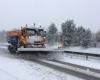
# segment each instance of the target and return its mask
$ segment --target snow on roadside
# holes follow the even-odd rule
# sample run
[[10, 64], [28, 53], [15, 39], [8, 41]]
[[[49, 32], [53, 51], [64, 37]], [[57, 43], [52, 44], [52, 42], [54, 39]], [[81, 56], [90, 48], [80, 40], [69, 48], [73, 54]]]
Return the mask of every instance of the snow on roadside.
[[68, 75], [70, 74], [66, 74], [62, 72], [60, 72], [55, 70], [44, 66], [34, 62], [33, 60], [33, 62], [24, 60], [22, 59], [11, 58], [3, 56], [0, 55], [0, 79], [3, 80], [83, 80], [81, 79], [80, 79], [74, 76]]
[[[76, 59], [75, 56], [73, 56], [72, 55], [69, 57], [69, 52], [67, 56], [67, 53], [59, 54], [59, 56], [56, 56], [56, 60], [62, 61], [67, 63], [75, 64], [75, 65], [80, 65], [80, 66], [89, 67], [89, 68], [97, 69], [97, 70], [100, 70], [100, 60], [92, 60], [92, 59], [89, 60], [86, 60], [86, 59], [82, 59], [82, 57], [81, 58], [78, 58], [78, 55]], [[60, 57], [59, 57], [60, 56]], [[91, 57], [90, 57], [91, 58]]]
[[5, 42], [6, 43], [2, 42], [0, 42], [0, 45], [7, 46], [10, 44]]
[[66, 48], [66, 50], [71, 51], [81, 52], [90, 53], [96, 54], [100, 54], [100, 48], [88, 48], [76, 47], [68, 47], [70, 48]]
[[[89, 68], [97, 69], [97, 70], [100, 70], [100, 57], [92, 57], [92, 56], [88, 56], [88, 60], [86, 59], [86, 56], [83, 55], [71, 54], [70, 53], [55, 53], [55, 54], [51, 54], [49, 55], [49, 58], [51, 60], [55, 59], [55, 60], [59, 60], [59, 61], [66, 62], [66, 63], [71, 63], [71, 64], [80, 65], [80, 66], [89, 67]], [[75, 50], [79, 48], [76, 48], [76, 49], [74, 48], [73, 50], [75, 49]], [[98, 50], [100, 51], [97, 47]], [[92, 48], [91, 48], [92, 49]], [[94, 50], [94, 49], [93, 49]], [[92, 51], [92, 50], [91, 50]]]
[[7, 49], [7, 48], [9, 44], [9, 43], [0, 42], [0, 48], [3, 49]]
[[0, 48], [3, 49], [7, 49], [7, 46], [1, 46], [0, 44]]
[[61, 44], [60, 43], [56, 43], [53, 45], [46, 45], [47, 48], [52, 49], [58, 49], [59, 46], [60, 48]]

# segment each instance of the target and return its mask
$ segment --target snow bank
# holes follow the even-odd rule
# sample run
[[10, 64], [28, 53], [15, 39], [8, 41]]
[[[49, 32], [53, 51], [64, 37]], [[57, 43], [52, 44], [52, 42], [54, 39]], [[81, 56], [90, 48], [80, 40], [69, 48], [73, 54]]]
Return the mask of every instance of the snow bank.
[[68, 53], [59, 53], [61, 54], [58, 53], [58, 54], [51, 55], [56, 57], [53, 59], [57, 59], [56, 60], [64, 62], [73, 64], [81, 66], [90, 68], [98, 70], [100, 70], [100, 57], [96, 57], [92, 58], [94, 57], [89, 57], [88, 61], [87, 59], [86, 61], [86, 57], [82, 56], [80, 56]]
[[100, 63], [99, 62], [95, 62], [86, 60], [77, 59], [67, 58], [66, 57], [62, 59], [58, 59], [61, 61], [73, 64], [82, 66], [87, 67], [94, 69], [100, 70]]
[[5, 43], [1, 42], [3, 43], [0, 42], [0, 45], [7, 46], [9, 45], [9, 43]]
[[6, 43], [1, 43], [0, 41], [0, 48], [5, 49], [7, 49], [7, 46], [10, 44]]
[[7, 49], [7, 46], [1, 46], [0, 44], [0, 48], [3, 49]]
[[100, 48], [88, 48], [76, 47], [68, 47], [70, 48], [66, 48], [66, 50], [71, 51], [82, 52], [87, 53], [100, 54]]

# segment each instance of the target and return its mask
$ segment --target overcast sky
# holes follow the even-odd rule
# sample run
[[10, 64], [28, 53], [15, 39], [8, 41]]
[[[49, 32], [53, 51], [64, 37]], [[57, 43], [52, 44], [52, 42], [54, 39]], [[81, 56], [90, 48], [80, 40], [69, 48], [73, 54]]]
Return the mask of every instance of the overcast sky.
[[99, 29], [100, 29], [100, 0], [0, 0], [0, 26], [1, 30], [4, 29], [8, 30], [6, 29], [18, 28], [22, 25], [25, 25], [27, 23], [28, 25], [32, 25], [34, 21], [35, 22], [37, 23], [37, 26], [41, 25], [45, 27], [48, 27], [53, 21], [60, 30], [61, 23], [68, 19], [74, 19], [75, 22], [77, 26], [82, 25], [86, 28], [90, 28], [91, 30], [95, 32], [96, 31]]

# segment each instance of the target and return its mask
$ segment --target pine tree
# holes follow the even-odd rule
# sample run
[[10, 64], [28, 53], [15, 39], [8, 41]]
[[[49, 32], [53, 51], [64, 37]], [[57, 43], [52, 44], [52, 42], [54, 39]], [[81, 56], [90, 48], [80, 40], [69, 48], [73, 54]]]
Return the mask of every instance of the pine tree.
[[47, 32], [48, 42], [50, 45], [54, 45], [57, 41], [57, 37], [58, 39], [57, 35], [58, 37], [58, 31], [55, 24], [53, 22], [49, 27]]
[[96, 40], [95, 38], [96, 42], [100, 42], [100, 31], [99, 31], [95, 34], [96, 38]]
[[80, 46], [82, 45], [82, 41], [85, 35], [85, 28], [84, 30], [83, 26], [81, 26], [77, 28], [76, 33], [76, 43], [79, 47]]
[[73, 42], [75, 29], [75, 25], [73, 20], [68, 20], [64, 23], [62, 23], [62, 39], [64, 43], [64, 46], [70, 46]]
[[84, 31], [86, 32], [85, 33], [82, 40], [82, 46], [85, 47], [85, 48], [90, 46], [91, 42], [92, 34], [90, 30], [88, 29]]

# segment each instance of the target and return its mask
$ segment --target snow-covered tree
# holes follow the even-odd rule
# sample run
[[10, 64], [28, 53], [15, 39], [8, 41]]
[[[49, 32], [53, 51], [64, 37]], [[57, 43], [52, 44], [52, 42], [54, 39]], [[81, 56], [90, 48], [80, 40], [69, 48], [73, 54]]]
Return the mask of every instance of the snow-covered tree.
[[67, 20], [66, 22], [62, 23], [62, 39], [65, 47], [66, 46], [70, 46], [73, 42], [75, 29], [75, 25], [73, 20]]
[[83, 26], [79, 26], [81, 27], [76, 28], [74, 35], [75, 38], [74, 39], [75, 43], [74, 41], [75, 45], [84, 47], [88, 47], [91, 43], [91, 39], [92, 35], [91, 31], [88, 29], [86, 30]]
[[82, 40], [82, 44], [80, 44], [84, 47], [86, 47], [90, 46], [91, 42], [92, 34], [90, 30], [88, 28], [87, 31], [86, 29]]
[[76, 44], [79, 46], [81, 46], [83, 38], [85, 35], [85, 28], [84, 30], [83, 26], [81, 26], [77, 28], [76, 33], [76, 37], [75, 35], [76, 39]]
[[56, 43], [57, 41], [58, 35], [58, 31], [55, 24], [53, 22], [49, 27], [47, 32], [48, 42], [48, 43], [52, 45]]
[[96, 42], [100, 42], [100, 31], [99, 31], [95, 34], [96, 38], [95, 36], [96, 40], [95, 38]]

